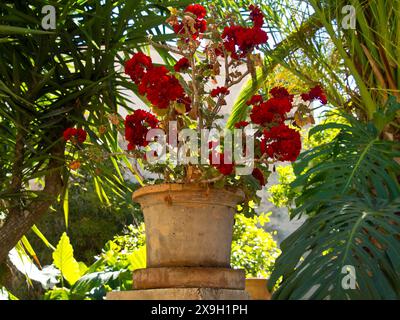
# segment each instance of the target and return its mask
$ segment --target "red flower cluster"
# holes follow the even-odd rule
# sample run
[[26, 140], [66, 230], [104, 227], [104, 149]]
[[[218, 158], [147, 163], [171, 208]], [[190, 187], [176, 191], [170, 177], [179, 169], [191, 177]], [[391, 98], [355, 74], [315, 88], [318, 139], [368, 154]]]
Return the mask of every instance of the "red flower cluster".
[[186, 7], [185, 12], [189, 12], [195, 15], [196, 17], [193, 25], [187, 22], [182, 22], [178, 23], [173, 26], [174, 32], [177, 34], [184, 34], [189, 32], [193, 39], [197, 39], [201, 33], [205, 32], [207, 28], [207, 23], [205, 19], [204, 19], [207, 13], [206, 9], [202, 5], [198, 4], [194, 4]]
[[156, 107], [160, 109], [165, 109], [169, 107], [171, 101], [175, 101], [178, 99], [183, 97], [185, 93], [183, 88], [176, 77], [167, 73], [169, 73], [168, 69], [163, 66], [156, 67], [152, 67], [143, 77], [138, 89], [141, 95], [146, 95], [147, 99]]
[[263, 125], [270, 123], [282, 123], [286, 118], [286, 113], [290, 112], [292, 106], [293, 96], [289, 94], [285, 88], [279, 87], [274, 87], [270, 92], [273, 97], [263, 103], [262, 96], [258, 95], [253, 96], [247, 103], [249, 105], [254, 105], [250, 115], [252, 122], [256, 124]]
[[155, 67], [152, 63], [150, 58], [142, 53], [138, 52], [129, 60], [128, 60], [125, 66], [125, 71], [138, 86], [139, 93], [146, 96], [149, 101], [157, 108], [161, 109], [165, 109], [169, 107], [171, 101], [176, 101], [179, 99], [184, 99], [185, 95], [184, 90], [177, 78], [169, 74], [169, 70], [163, 66]]
[[245, 127], [250, 123], [246, 121], [240, 121], [238, 122], [234, 125], [235, 128], [240, 129]]
[[87, 136], [87, 132], [83, 129], [77, 128], [79, 129], [73, 128], [67, 128], [63, 133], [64, 140], [66, 141], [70, 141], [75, 144], [78, 143], [82, 143], [86, 140]]
[[147, 70], [151, 68], [153, 66], [151, 58], [141, 52], [138, 52], [130, 59], [125, 63], [125, 73], [129, 75], [134, 82], [138, 85], [140, 82], [146, 71]]
[[250, 5], [249, 9], [250, 11], [250, 18], [253, 22], [254, 27], [258, 28], [262, 28], [264, 21], [264, 16], [261, 10], [257, 7], [253, 5]]
[[299, 132], [286, 126], [286, 125], [282, 123], [277, 126], [272, 127], [269, 131], [264, 129], [263, 138], [261, 144], [261, 151], [263, 154], [265, 153], [271, 158], [281, 161], [295, 161], [300, 153], [301, 147], [301, 141]]
[[327, 98], [321, 86], [319, 85], [318, 85], [313, 88], [307, 93], [303, 94], [301, 94], [302, 99], [305, 101], [311, 101], [316, 100], [318, 99], [323, 105], [327, 104]]
[[211, 97], [215, 97], [221, 94], [222, 95], [228, 95], [230, 92], [228, 88], [224, 87], [218, 87], [214, 89], [211, 92]]
[[193, 5], [188, 5], [185, 10], [185, 12], [189, 12], [193, 14], [198, 18], [196, 19], [204, 19], [207, 13], [206, 8], [199, 4], [191, 4]]
[[[234, 165], [232, 161], [227, 161], [231, 163], [225, 163], [225, 157], [224, 153], [220, 153], [214, 150], [213, 150], [211, 154], [210, 155], [210, 161], [211, 165], [217, 169], [221, 174], [225, 175], [229, 175], [233, 173], [234, 169]], [[216, 158], [220, 157], [219, 158], [219, 164], [213, 164], [212, 161], [212, 157], [213, 153]]]
[[250, 17], [253, 22], [253, 27], [246, 27], [234, 25], [233, 26], [225, 27], [222, 34], [222, 38], [224, 42], [225, 49], [230, 52], [233, 59], [239, 59], [245, 56], [249, 53], [255, 48], [259, 45], [267, 42], [268, 38], [267, 33], [261, 29], [264, 19], [262, 12], [258, 8], [254, 6], [250, 6]]
[[174, 69], [176, 72], [180, 72], [189, 68], [190, 66], [189, 60], [187, 58], [183, 57], [174, 65]]
[[253, 95], [251, 99], [248, 102], [247, 100], [247, 105], [257, 105], [263, 101], [263, 99], [261, 95]]
[[144, 110], [139, 109], [134, 111], [133, 115], [128, 115], [125, 120], [125, 139], [129, 142], [128, 146], [128, 150], [133, 150], [139, 146], [148, 146], [148, 141], [146, 139], [147, 132], [152, 128], [157, 128], [159, 122], [157, 118], [152, 114]]

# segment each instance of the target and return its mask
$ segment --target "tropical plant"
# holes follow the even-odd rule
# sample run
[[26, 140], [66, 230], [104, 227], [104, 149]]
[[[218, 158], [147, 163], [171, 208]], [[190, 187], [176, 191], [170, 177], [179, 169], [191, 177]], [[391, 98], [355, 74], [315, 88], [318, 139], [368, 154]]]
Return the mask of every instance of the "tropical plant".
[[[166, 34], [162, 25], [169, 14], [168, 6], [180, 7], [188, 1], [137, 1], [58, 1], [54, 5], [57, 12], [56, 29], [44, 32], [40, 28], [42, 16], [41, 9], [48, 1], [36, 1], [28, 5], [25, 1], [6, 1], [0, 2], [0, 70], [0, 151], [0, 187], [0, 210], [3, 214], [0, 235], [0, 261], [4, 261], [8, 253], [16, 244], [49, 209], [59, 199], [64, 205], [65, 219], [68, 223], [68, 183], [71, 176], [79, 176], [76, 155], [65, 149], [65, 142], [62, 137], [65, 129], [78, 125], [86, 130], [93, 141], [99, 142], [88, 147], [92, 162], [82, 165], [80, 170], [86, 170], [92, 177], [100, 201], [109, 202], [104, 185], [121, 197], [132, 191], [124, 181], [122, 173], [124, 168], [136, 175], [136, 169], [121, 152], [118, 142], [118, 132], [105, 115], [117, 113], [122, 108], [130, 110], [126, 90], [135, 89], [118, 67], [133, 49], [145, 45], [146, 34], [152, 34], [155, 40], [166, 40], [174, 38], [175, 34]], [[118, 154], [105, 165], [100, 155], [111, 153]], [[32, 189], [30, 185], [37, 178], [38, 184]], [[35, 230], [40, 238], [44, 236]]]
[[[269, 285], [272, 287], [282, 276], [283, 280], [274, 297], [278, 299], [300, 299], [304, 298], [323, 299], [398, 299], [400, 295], [400, 280], [398, 255], [400, 251], [400, 187], [398, 179], [400, 172], [400, 166], [397, 160], [400, 156], [400, 149], [398, 143], [382, 140], [382, 133], [387, 124], [391, 122], [400, 108], [400, 104], [392, 97], [386, 106], [375, 112], [373, 119], [366, 124], [351, 116], [344, 115], [347, 123], [328, 123], [317, 126], [310, 131], [310, 135], [331, 128], [336, 128], [341, 130], [332, 141], [304, 152], [294, 166], [296, 178], [291, 187], [298, 190], [299, 196], [295, 199], [296, 207], [292, 211], [292, 218], [304, 214], [308, 215], [307, 221], [281, 244], [282, 254], [277, 260]], [[352, 289], [342, 285], [347, 268], [353, 268], [355, 273], [350, 273], [356, 285]]]
[[[53, 251], [54, 264], [60, 271], [61, 286], [55, 286], [49, 290], [44, 295], [44, 299], [49, 300], [80, 300], [103, 299], [108, 291], [115, 290], [129, 290], [132, 286], [132, 271], [136, 269], [146, 267], [146, 254], [144, 243], [140, 241], [142, 228], [136, 229], [132, 227], [132, 233], [140, 236], [128, 243], [125, 238], [121, 243], [121, 237], [117, 237], [106, 244], [100, 255], [96, 257], [96, 261], [92, 265], [88, 267], [82, 262], [77, 262], [74, 257], [72, 245], [70, 244], [68, 236], [64, 233], [61, 238], [54, 253]], [[136, 245], [132, 245], [132, 241], [135, 241]]]
[[[264, 87], [269, 74], [278, 66], [284, 67], [288, 73], [294, 74], [307, 84], [313, 87], [316, 78], [326, 89], [330, 104], [346, 112], [355, 112], [361, 120], [371, 119], [379, 106], [384, 106], [390, 94], [399, 98], [400, 90], [398, 61], [400, 60], [399, 53], [398, 23], [399, 19], [399, 0], [375, 2], [334, 0], [328, 1], [300, 0], [298, 1], [265, 1], [259, 6], [267, 17], [269, 33], [273, 36], [272, 43], [259, 49], [265, 54], [262, 66], [258, 68], [256, 81], [249, 80], [248, 84], [244, 87], [235, 104], [227, 125], [232, 127], [235, 123], [244, 119], [247, 107], [245, 103], [256, 91]], [[389, 139], [398, 139], [399, 116], [384, 130]], [[222, 1], [220, 11], [229, 6], [236, 15], [240, 4], [233, 1]], [[381, 30], [387, 25], [386, 31]]]

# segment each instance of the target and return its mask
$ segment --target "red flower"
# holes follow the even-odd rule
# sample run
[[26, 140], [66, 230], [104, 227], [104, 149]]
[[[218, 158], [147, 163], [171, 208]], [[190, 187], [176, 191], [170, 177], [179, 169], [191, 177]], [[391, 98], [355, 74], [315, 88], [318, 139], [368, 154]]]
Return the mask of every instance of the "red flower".
[[262, 96], [260, 95], [254, 95], [248, 102], [247, 100], [247, 105], [256, 105], [262, 102], [263, 100]]
[[254, 27], [260, 28], [263, 26], [264, 20], [264, 16], [262, 12], [257, 6], [252, 5], [251, 4], [249, 8], [250, 12], [250, 18], [253, 22]]
[[174, 66], [174, 70], [177, 72], [179, 72], [188, 69], [190, 67], [189, 60], [187, 58], [183, 57], [178, 61], [177, 62]]
[[249, 27], [235, 26], [225, 27], [222, 34], [222, 38], [224, 42], [225, 49], [230, 52], [233, 59], [238, 59], [244, 57], [260, 44], [266, 43], [268, 38], [267, 33], [260, 28], [256, 27], [249, 28]]
[[233, 126], [238, 129], [246, 127], [249, 123], [250, 122], [245, 121], [242, 121], [238, 122]]
[[252, 172], [252, 176], [256, 179], [257, 179], [260, 185], [260, 186], [264, 186], [266, 183], [264, 175], [262, 171], [258, 168], [254, 168]]
[[[210, 161], [211, 165], [215, 167], [221, 174], [225, 175], [229, 175], [233, 173], [234, 169], [234, 165], [230, 159], [229, 158], [226, 164], [225, 162], [225, 158], [224, 153], [220, 153], [216, 151], [215, 152], [214, 148], [210, 154]], [[212, 161], [212, 156], [214, 153], [214, 156], [218, 158], [219, 156], [219, 164], [213, 164]]]
[[239, 59], [245, 56], [252, 51], [257, 47], [262, 44], [266, 43], [268, 39], [267, 33], [261, 29], [264, 21], [264, 17], [260, 9], [253, 5], [249, 7], [250, 13], [250, 18], [253, 22], [253, 27], [246, 27], [234, 25], [225, 27], [222, 34], [222, 38], [224, 42], [225, 49], [230, 52], [233, 59]]
[[327, 104], [327, 98], [321, 86], [319, 85], [318, 85], [313, 88], [307, 93], [303, 94], [301, 94], [301, 96], [304, 101], [308, 101], [319, 100], [323, 105]]
[[230, 92], [228, 88], [224, 87], [218, 87], [214, 89], [211, 92], [211, 97], [215, 97], [221, 94], [222, 95], [228, 95]]
[[262, 125], [274, 122], [277, 123], [282, 123], [286, 117], [286, 113], [290, 111], [292, 107], [292, 97], [288, 97], [284, 98], [276, 98], [274, 97], [258, 105], [255, 105], [252, 110], [250, 116], [251, 120], [256, 124]]
[[286, 88], [282, 87], [275, 87], [271, 89], [269, 93], [275, 98], [281, 98], [292, 97], [289, 93]]
[[63, 136], [65, 141], [70, 141], [75, 144], [78, 143], [82, 143], [86, 140], [87, 136], [87, 132], [83, 129], [77, 128], [79, 129], [73, 128], [68, 128], [64, 131]]
[[159, 122], [157, 118], [152, 114], [144, 110], [139, 109], [134, 111], [133, 115], [128, 115], [125, 120], [125, 139], [129, 142], [128, 146], [128, 150], [133, 150], [139, 146], [148, 146], [148, 141], [146, 139], [147, 132], [152, 128], [157, 128]]
[[[194, 5], [189, 5], [185, 10], [185, 12], [189, 12], [195, 15], [196, 17], [193, 27], [188, 25], [183, 22], [178, 23], [173, 26], [174, 32], [177, 34], [181, 34], [183, 35], [189, 32], [191, 37], [194, 39], [198, 38], [200, 34], [205, 32], [207, 28], [207, 21], [203, 19], [206, 15], [206, 9], [202, 6], [198, 4], [192, 4]], [[191, 27], [195, 28], [194, 29], [193, 31]]]
[[203, 19], [206, 15], [207, 13], [206, 8], [199, 4], [191, 4], [193, 5], [188, 5], [185, 10], [185, 12], [190, 12], [194, 14], [199, 19]]
[[278, 124], [280, 125], [272, 127], [269, 131], [264, 129], [263, 138], [261, 144], [261, 151], [263, 154], [265, 153], [271, 158], [281, 161], [295, 161], [300, 153], [301, 147], [301, 141], [299, 132], [295, 130], [290, 128], [284, 124]]
[[125, 62], [125, 73], [128, 74], [135, 83], [135, 84], [139, 84], [146, 71], [147, 70], [152, 68], [153, 66], [151, 58], [141, 52], [138, 52], [130, 59]]
[[145, 95], [150, 102], [157, 108], [161, 109], [165, 109], [169, 107], [171, 101], [175, 101], [180, 98], [184, 97], [184, 90], [176, 77], [168, 74], [169, 71], [163, 66], [154, 67], [147, 72], [143, 77], [141, 82], [138, 88], [140, 94]]

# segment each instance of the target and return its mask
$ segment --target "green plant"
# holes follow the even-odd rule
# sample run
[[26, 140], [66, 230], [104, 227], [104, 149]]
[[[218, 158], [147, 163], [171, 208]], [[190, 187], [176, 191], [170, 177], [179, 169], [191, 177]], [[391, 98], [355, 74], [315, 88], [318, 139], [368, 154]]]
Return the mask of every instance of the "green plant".
[[[0, 43], [0, 161], [1, 211], [6, 214], [0, 233], [0, 261], [3, 262], [10, 250], [59, 199], [64, 207], [65, 222], [68, 222], [68, 184], [71, 176], [79, 176], [79, 172], [74, 172], [73, 167], [77, 168], [76, 155], [65, 148], [66, 144], [62, 137], [65, 129], [76, 126], [83, 127], [98, 145], [90, 149], [91, 162], [80, 167], [91, 176], [100, 200], [107, 204], [108, 197], [105, 188], [124, 198], [125, 193], [130, 194], [132, 190], [124, 183], [122, 173], [124, 168], [136, 174], [135, 168], [121, 153], [112, 160], [112, 170], [99, 159], [99, 155], [121, 152], [118, 143], [118, 132], [105, 115], [118, 113], [121, 108], [130, 110], [126, 90], [135, 89], [118, 67], [133, 50], [143, 46], [147, 35], [152, 34], [155, 40], [170, 40], [176, 35], [167, 34], [162, 26], [169, 15], [168, 5], [179, 6], [189, 1], [161, 1], [156, 0], [126, 1], [73, 1], [63, 0], [53, 3], [58, 13], [56, 29], [49, 32], [38, 32], [42, 17], [41, 8], [49, 2], [42, 0], [28, 4], [23, 0], [12, 1], [6, 0], [0, 2], [0, 31], [2, 37]], [[33, 179], [38, 179], [42, 187], [33, 190], [28, 186]]]
[[[398, 255], [400, 251], [400, 216], [400, 188], [398, 180], [400, 173], [400, 165], [396, 160], [400, 155], [399, 144], [381, 139], [384, 126], [392, 120], [400, 106], [395, 99], [389, 99], [388, 105], [375, 111], [373, 120], [365, 124], [346, 114], [346, 123], [328, 123], [320, 125], [310, 130], [310, 136], [325, 129], [336, 128], [341, 131], [332, 141], [304, 152], [294, 166], [296, 178], [292, 185], [300, 195], [295, 199], [296, 207], [292, 211], [292, 217], [304, 214], [308, 216], [305, 223], [281, 244], [282, 255], [277, 259], [270, 283], [271, 288], [282, 276], [283, 280], [274, 297], [278, 299], [297, 299], [302, 298], [325, 299], [398, 299], [400, 295], [400, 279]], [[342, 286], [343, 268], [354, 267], [356, 275], [356, 289], [346, 291]]]
[[269, 221], [269, 214], [260, 214], [259, 216], [247, 217], [241, 214], [236, 215], [233, 235], [231, 259], [231, 264], [233, 268], [237, 268], [244, 269], [247, 277], [258, 277], [269, 278], [275, 262], [275, 259], [279, 256], [280, 250], [276, 242], [273, 237], [273, 233], [267, 232], [263, 228]]
[[[73, 249], [66, 234], [63, 234], [57, 247], [53, 254], [55, 266], [61, 271], [61, 287], [55, 287], [45, 293], [44, 299], [49, 300], [82, 300], [103, 299], [107, 292], [113, 290], [129, 290], [132, 286], [132, 271], [136, 269], [146, 267], [146, 259], [144, 242], [141, 240], [143, 236], [142, 227], [138, 229], [130, 228], [133, 234], [138, 236], [129, 240], [124, 237], [117, 236], [113, 241], [109, 241], [105, 246], [100, 255], [96, 257], [96, 262], [88, 267], [83, 262], [77, 262], [73, 255]], [[63, 282], [64, 278], [67, 282]]]

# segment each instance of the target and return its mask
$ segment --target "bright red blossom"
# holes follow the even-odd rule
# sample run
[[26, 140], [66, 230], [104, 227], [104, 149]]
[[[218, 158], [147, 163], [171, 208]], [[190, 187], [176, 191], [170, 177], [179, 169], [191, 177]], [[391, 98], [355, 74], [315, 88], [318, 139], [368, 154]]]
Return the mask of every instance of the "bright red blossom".
[[263, 26], [264, 20], [264, 16], [262, 12], [257, 6], [252, 5], [251, 4], [249, 8], [250, 12], [250, 18], [253, 22], [254, 27], [260, 28]]
[[283, 98], [292, 97], [292, 95], [290, 95], [286, 88], [282, 87], [275, 87], [271, 89], [269, 93], [275, 98]]
[[250, 122], [245, 121], [242, 121], [238, 122], [233, 126], [238, 129], [246, 127], [249, 123]]
[[221, 94], [222, 95], [228, 95], [230, 92], [228, 88], [224, 87], [218, 87], [214, 89], [211, 92], [211, 97], [215, 97]]
[[279, 161], [295, 161], [300, 153], [301, 147], [301, 141], [299, 132], [289, 127], [284, 124], [279, 124], [278, 126], [274, 126], [269, 130], [264, 130], [263, 138], [261, 142], [261, 151], [263, 154], [265, 153], [271, 158], [275, 159]]
[[139, 109], [134, 111], [133, 115], [128, 115], [125, 120], [125, 139], [129, 142], [128, 146], [128, 150], [133, 150], [140, 146], [148, 146], [148, 141], [146, 139], [147, 132], [152, 128], [157, 128], [159, 122], [157, 118], [152, 114], [144, 110]]
[[262, 102], [263, 100], [262, 96], [260, 95], [254, 95], [248, 102], [247, 100], [247, 105], [256, 105]]
[[261, 29], [264, 21], [263, 14], [258, 8], [254, 6], [250, 6], [250, 18], [253, 22], [253, 27], [245, 27], [237, 25], [229, 26], [225, 27], [222, 34], [222, 38], [224, 42], [225, 49], [230, 52], [233, 59], [239, 59], [244, 57], [253, 50], [260, 45], [266, 43], [268, 39], [267, 33]]
[[199, 19], [203, 19], [206, 15], [207, 13], [206, 8], [199, 4], [191, 4], [193, 5], [188, 5], [185, 10], [185, 12], [189, 12], [194, 14]]
[[288, 98], [271, 98], [268, 100], [258, 105], [255, 105], [252, 110], [250, 116], [251, 120], [256, 124], [262, 125], [274, 122], [279, 123], [283, 122], [286, 118], [286, 113], [291, 110], [292, 106], [291, 100]]
[[83, 129], [77, 128], [79, 129], [73, 128], [68, 128], [64, 131], [63, 136], [65, 141], [70, 141], [73, 143], [82, 143], [86, 140], [87, 136], [87, 132]]
[[321, 86], [319, 85], [318, 85], [313, 88], [307, 93], [303, 94], [301, 94], [301, 96], [304, 101], [308, 101], [319, 100], [323, 105], [327, 104], [327, 98]]
[[151, 68], [153, 66], [151, 58], [141, 52], [137, 52], [139, 53], [134, 54], [132, 58], [126, 61], [125, 66], [125, 73], [128, 74], [135, 83], [135, 84], [139, 84], [146, 71], [147, 70]]
[[174, 69], [176, 72], [180, 72], [189, 68], [190, 67], [189, 60], [187, 58], [183, 57], [174, 65]]
[[141, 95], [146, 95], [147, 99], [157, 108], [162, 109], [168, 108], [171, 102], [183, 97], [184, 95], [184, 90], [176, 77], [168, 74], [170, 72], [164, 66], [160, 66], [151, 68], [143, 77], [138, 89]]
[[173, 28], [175, 33], [185, 35], [188, 31], [193, 39], [197, 39], [201, 33], [205, 32], [207, 28], [207, 22], [204, 18], [207, 12], [205, 8], [198, 4], [194, 4], [186, 7], [185, 12], [189, 12], [195, 15], [196, 17], [194, 21], [194, 25], [192, 27], [187, 23], [181, 22], [174, 25]]
[[[225, 157], [224, 153], [220, 153], [214, 150], [210, 154], [210, 161], [211, 165], [215, 167], [221, 174], [225, 175], [229, 175], [233, 173], [234, 169], [234, 165], [232, 161], [228, 159], [225, 164]], [[219, 164], [214, 164], [212, 160], [212, 156], [214, 153], [214, 157], [219, 158]]]

